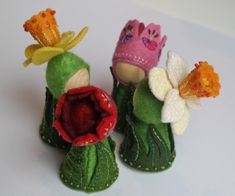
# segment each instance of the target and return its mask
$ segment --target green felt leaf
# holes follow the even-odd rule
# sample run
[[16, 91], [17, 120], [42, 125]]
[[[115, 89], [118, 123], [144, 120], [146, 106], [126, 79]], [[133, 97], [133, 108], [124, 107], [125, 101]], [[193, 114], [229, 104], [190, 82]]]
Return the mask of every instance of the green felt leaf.
[[70, 145], [70, 144], [63, 140], [64, 139], [60, 136], [59, 135], [55, 128], [53, 128], [53, 123], [55, 119], [55, 110], [57, 102], [57, 99], [55, 99], [47, 87], [46, 89], [46, 95], [44, 111], [42, 122], [40, 126], [40, 135], [43, 141], [55, 147], [63, 149], [67, 149]]
[[166, 125], [162, 125], [158, 124], [158, 126], [152, 124], [148, 124], [140, 120], [134, 116], [129, 116], [127, 119], [128, 125], [126, 128], [127, 130], [122, 144], [120, 148], [120, 156], [123, 161], [130, 166], [139, 170], [150, 172], [156, 172], [164, 170], [170, 167], [175, 157], [174, 142], [170, 126]]
[[46, 78], [48, 86], [54, 97], [58, 99], [60, 95], [64, 93], [64, 91], [65, 85], [70, 78], [79, 70], [83, 68], [85, 68], [89, 70], [89, 65], [81, 58], [74, 54], [70, 52], [64, 52], [63, 54], [53, 57], [48, 63], [46, 74]]
[[113, 148], [113, 142], [110, 137], [96, 144], [82, 147], [76, 147], [72, 146], [70, 150], [67, 154], [61, 166], [60, 173], [61, 180], [65, 183], [64, 184], [73, 189], [81, 190], [87, 192], [95, 192], [103, 190], [111, 186], [118, 176], [118, 168], [115, 159]]
[[133, 95], [135, 90], [135, 86], [131, 83], [127, 86], [122, 85], [124, 84], [118, 83], [117, 82], [114, 76], [114, 86], [112, 94], [112, 96], [117, 106], [118, 112], [118, 118], [115, 130], [121, 133], [124, 133], [125, 129], [126, 121], [126, 115], [132, 112], [132, 103]]
[[151, 92], [148, 85], [148, 80], [149, 79], [145, 78], [139, 84], [136, 90], [133, 103], [134, 110], [133, 111], [136, 117], [149, 124], [153, 124], [157, 125], [157, 124], [161, 123], [161, 111], [163, 104], [163, 102], [159, 101]]

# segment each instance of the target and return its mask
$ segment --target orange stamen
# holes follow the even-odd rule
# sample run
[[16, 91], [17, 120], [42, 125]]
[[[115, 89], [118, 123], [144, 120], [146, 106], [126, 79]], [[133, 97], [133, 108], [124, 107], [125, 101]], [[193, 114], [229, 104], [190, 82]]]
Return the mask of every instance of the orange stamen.
[[41, 44], [45, 46], [53, 46], [57, 43], [58, 43], [61, 37], [60, 32], [59, 32], [56, 20], [54, 17], [55, 11], [50, 9], [47, 9], [47, 10], [39, 12], [38, 14], [31, 17], [31, 19], [27, 20], [24, 25], [24, 29], [26, 32], [30, 32], [33, 37]]
[[214, 68], [206, 62], [200, 62], [197, 64], [195, 64], [195, 69], [180, 83], [179, 88], [180, 93], [181, 97], [186, 98], [195, 97], [193, 98], [210, 97], [215, 97], [219, 95], [221, 86], [219, 82], [219, 78], [218, 74], [214, 72]]

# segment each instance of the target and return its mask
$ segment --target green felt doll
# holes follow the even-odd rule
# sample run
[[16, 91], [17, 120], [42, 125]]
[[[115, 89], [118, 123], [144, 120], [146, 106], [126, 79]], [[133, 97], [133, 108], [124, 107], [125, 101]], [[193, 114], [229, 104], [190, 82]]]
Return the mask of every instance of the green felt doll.
[[132, 106], [133, 107], [132, 114], [127, 116], [127, 128], [124, 140], [120, 148], [120, 154], [121, 158], [125, 163], [134, 168], [139, 170], [151, 172], [156, 172], [164, 170], [170, 167], [175, 157], [175, 151], [174, 140], [172, 132], [179, 135], [183, 133], [188, 125], [189, 117], [189, 109], [198, 109], [200, 106], [200, 98], [203, 97], [217, 96], [219, 93], [220, 87], [218, 74], [215, 73], [213, 67], [206, 62], [199, 62], [191, 73], [189, 73], [187, 64], [183, 58], [173, 52], [169, 51], [167, 61], [167, 69], [159, 68], [155, 67], [150, 70], [148, 78], [143, 79], [139, 84], [134, 94]]
[[115, 144], [109, 136], [110, 132], [115, 128], [117, 117], [117, 111], [116, 106], [113, 100], [105, 91], [93, 86], [87, 86], [85, 87], [75, 88], [60, 96], [56, 110], [56, 118], [54, 124], [54, 126], [65, 141], [71, 144], [71, 148], [66, 155], [60, 169], [60, 176], [65, 185], [71, 188], [88, 192], [95, 192], [103, 190], [112, 185], [118, 176], [118, 168], [115, 159], [114, 148], [115, 150]]
[[111, 70], [114, 80], [113, 90], [112, 95], [117, 105], [118, 111], [118, 121], [116, 126], [116, 130], [122, 133], [125, 133], [126, 117], [131, 112], [131, 108], [128, 107], [133, 97], [133, 94], [136, 86], [143, 78], [147, 76], [150, 69], [158, 64], [159, 59], [161, 55], [161, 51], [165, 44], [166, 40], [166, 35], [161, 38], [160, 31], [160, 26], [152, 23], [145, 27], [145, 25], [137, 20], [129, 20], [121, 32], [112, 60], [113, 62]]
[[26, 66], [31, 63], [38, 65], [48, 61], [46, 73], [47, 88], [46, 97], [46, 102], [43, 120], [40, 129], [41, 136], [44, 141], [54, 146], [67, 149], [67, 153], [61, 165], [60, 172], [60, 177], [64, 184], [71, 188], [88, 192], [94, 192], [103, 190], [112, 185], [118, 176], [118, 169], [114, 154], [115, 144], [109, 136], [110, 132], [115, 128], [117, 117], [117, 111], [115, 103], [107, 93], [100, 89], [89, 85], [89, 65], [80, 57], [67, 51], [73, 47], [83, 38], [87, 31], [86, 27], [71, 41], [74, 36], [74, 32], [68, 32], [60, 35], [58, 29], [54, 16], [55, 11], [48, 9], [34, 16], [24, 24], [25, 31], [29, 31], [39, 43], [30, 46], [26, 48], [25, 53], [27, 60], [23, 63]]
[[38, 41], [38, 44], [29, 45], [25, 50], [25, 55], [27, 59], [24, 63], [25, 67], [32, 63], [36, 65], [40, 65], [48, 61], [46, 76], [47, 84], [45, 105], [43, 118], [40, 127], [40, 135], [43, 141], [51, 145], [59, 148], [66, 149], [69, 145], [62, 137], [58, 135], [57, 131], [54, 129], [53, 124], [55, 117], [54, 113], [58, 98], [63, 93], [72, 88], [84, 86], [89, 84], [89, 65], [84, 60], [72, 53], [67, 51], [72, 48], [80, 42], [87, 32], [87, 27], [83, 28], [81, 32], [73, 39], [75, 32], [71, 31], [60, 34], [56, 21], [54, 17], [55, 11], [51, 9], [47, 9], [38, 13], [25, 22], [24, 26], [25, 32], [30, 32], [34, 39]]

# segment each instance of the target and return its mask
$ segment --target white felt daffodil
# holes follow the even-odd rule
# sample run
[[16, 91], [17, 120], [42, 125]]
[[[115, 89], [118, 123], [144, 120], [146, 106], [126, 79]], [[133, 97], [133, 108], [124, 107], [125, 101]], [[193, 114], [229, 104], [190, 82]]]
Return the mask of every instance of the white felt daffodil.
[[189, 119], [189, 109], [199, 109], [201, 105], [200, 102], [200, 97], [218, 96], [220, 87], [218, 74], [214, 73], [214, 69], [206, 62], [199, 62], [199, 64], [195, 64], [196, 68], [190, 73], [189, 73], [187, 64], [185, 60], [175, 53], [169, 50], [167, 58], [167, 68], [165, 69], [156, 67], [150, 70], [149, 77], [149, 86], [151, 91], [156, 98], [164, 102], [161, 119], [165, 123], [171, 123], [171, 127], [175, 134], [183, 134], [188, 125]]

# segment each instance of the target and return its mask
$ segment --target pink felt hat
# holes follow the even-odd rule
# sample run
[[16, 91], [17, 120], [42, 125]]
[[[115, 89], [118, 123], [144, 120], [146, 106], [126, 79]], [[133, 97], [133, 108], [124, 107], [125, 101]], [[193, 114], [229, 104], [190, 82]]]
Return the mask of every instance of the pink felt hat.
[[125, 82], [118, 77], [116, 73], [116, 63], [121, 62], [126, 63], [137, 66], [144, 70], [146, 76], [152, 67], [157, 66], [159, 59], [161, 55], [161, 51], [164, 46], [167, 39], [165, 35], [161, 38], [161, 29], [160, 25], [157, 25], [151, 22], [146, 28], [144, 23], [140, 22], [137, 20], [129, 20], [123, 29], [120, 35], [113, 57], [113, 62], [112, 69], [113, 67], [113, 72], [117, 80], [125, 85]]

